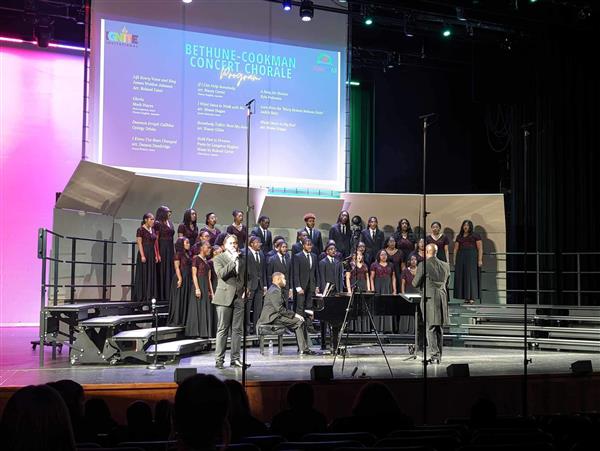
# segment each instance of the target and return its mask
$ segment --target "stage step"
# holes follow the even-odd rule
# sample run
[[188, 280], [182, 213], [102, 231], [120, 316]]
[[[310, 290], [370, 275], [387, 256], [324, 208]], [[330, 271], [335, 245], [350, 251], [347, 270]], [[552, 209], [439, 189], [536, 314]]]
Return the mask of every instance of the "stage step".
[[[595, 352], [599, 352], [600, 348], [600, 341], [550, 338], [539, 338], [529, 337], [528, 342], [530, 346], [549, 349], [576, 350], [582, 350]], [[521, 347], [523, 343], [523, 337], [517, 336], [495, 336], [473, 335], [464, 335], [458, 334], [457, 338], [461, 340], [466, 344], [471, 344], [479, 342], [487, 344], [485, 346], [493, 345], [498, 346]]]
[[[156, 328], [144, 328], [142, 329], [136, 329], [123, 331], [113, 336], [113, 340], [118, 341], [145, 340], [148, 340], [154, 337], [156, 333]], [[165, 326], [161, 327], [158, 327], [158, 338], [159, 340], [166, 335], [172, 334], [176, 334], [183, 331], [186, 328], [178, 326]]]
[[[128, 323], [151, 322], [154, 320], [154, 316], [151, 312], [146, 314], [122, 315], [117, 315], [97, 317], [85, 320], [80, 322], [79, 325], [85, 327], [115, 327], [119, 325]], [[168, 316], [168, 313], [158, 313], [159, 319]]]
[[173, 358], [184, 355], [193, 354], [210, 351], [211, 347], [211, 340], [207, 339], [185, 339], [181, 340], [158, 343], [158, 345], [151, 345], [145, 350], [146, 356], [154, 356], [155, 352], [159, 356]]

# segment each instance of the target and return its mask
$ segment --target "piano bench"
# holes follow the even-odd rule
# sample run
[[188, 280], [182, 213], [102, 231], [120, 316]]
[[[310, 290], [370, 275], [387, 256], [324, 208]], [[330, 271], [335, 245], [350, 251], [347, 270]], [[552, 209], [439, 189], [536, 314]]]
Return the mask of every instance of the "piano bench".
[[278, 344], [278, 353], [280, 356], [283, 352], [283, 336], [285, 332], [286, 328], [284, 326], [274, 325], [259, 325], [257, 328], [257, 335], [259, 339], [259, 350], [261, 355], [264, 355], [264, 343], [265, 337], [272, 336], [277, 336]]

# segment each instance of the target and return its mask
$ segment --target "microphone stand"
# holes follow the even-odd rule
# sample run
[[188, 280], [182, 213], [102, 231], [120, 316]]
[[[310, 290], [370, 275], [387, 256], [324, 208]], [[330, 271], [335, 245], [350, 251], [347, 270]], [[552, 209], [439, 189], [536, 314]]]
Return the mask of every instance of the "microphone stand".
[[245, 105], [247, 113], [247, 132], [246, 136], [247, 146], [246, 200], [246, 234], [244, 256], [244, 273], [243, 292], [245, 296], [245, 301], [243, 305], [243, 329], [242, 352], [242, 385], [246, 388], [247, 352], [246, 346], [247, 336], [247, 329], [246, 320], [248, 297], [248, 258], [249, 236], [249, 224], [250, 202], [250, 135], [251, 117], [254, 113], [252, 106], [256, 99], [252, 99]]
[[154, 316], [155, 325], [154, 348], [155, 346], [154, 352], [153, 363], [148, 365], [146, 369], [152, 370], [156, 370], [165, 369], [165, 365], [158, 362], [158, 311], [155, 297], [151, 301], [151, 306]]
[[[426, 263], [427, 259], [426, 254], [423, 263], [422, 295], [423, 315], [423, 321], [424, 325], [422, 333], [423, 347], [423, 423], [427, 425], [428, 415], [428, 395], [427, 372], [428, 368], [427, 351], [426, 331], [427, 327], [427, 297], [426, 282], [427, 278]], [[434, 117], [436, 113], [431, 113], [419, 117], [422, 121], [423, 144], [422, 155], [422, 189], [423, 203], [422, 218], [423, 222], [422, 233], [424, 244], [426, 243], [426, 228], [428, 211], [427, 210], [427, 190], [426, 185], [427, 153], [427, 130], [429, 125], [429, 119]]]

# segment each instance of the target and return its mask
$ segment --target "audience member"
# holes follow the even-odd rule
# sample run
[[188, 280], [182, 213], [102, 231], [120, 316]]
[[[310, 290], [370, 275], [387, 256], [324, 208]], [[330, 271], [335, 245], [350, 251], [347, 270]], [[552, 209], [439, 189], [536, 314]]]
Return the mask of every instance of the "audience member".
[[472, 427], [480, 428], [481, 427], [492, 426], [496, 422], [497, 416], [497, 410], [495, 404], [490, 399], [484, 398], [479, 398], [473, 405], [471, 408], [470, 422]]
[[155, 432], [157, 440], [167, 440], [171, 439], [172, 431], [172, 412], [173, 408], [172, 404], [169, 400], [163, 399], [156, 403], [154, 411], [154, 416]]
[[174, 424], [178, 442], [177, 446], [180, 451], [191, 451], [215, 449], [217, 444], [221, 443], [226, 446], [229, 442], [230, 431], [227, 419], [230, 403], [229, 394], [225, 384], [214, 376], [203, 374], [197, 374], [186, 379], [179, 385], [175, 396], [174, 413]]
[[230, 400], [229, 421], [231, 429], [231, 443], [237, 443], [241, 438], [250, 436], [265, 435], [267, 431], [266, 425], [251, 415], [248, 398], [243, 386], [237, 380], [226, 380], [225, 384], [229, 392]]
[[293, 385], [288, 389], [287, 398], [288, 409], [281, 412], [274, 416], [271, 423], [271, 433], [284, 436], [288, 441], [297, 441], [301, 440], [303, 436], [309, 433], [326, 433], [327, 423], [325, 416], [314, 408], [314, 393], [313, 388], [310, 384], [302, 382]]
[[75, 438], [76, 442], [80, 443], [85, 442], [93, 442], [96, 438], [94, 431], [89, 426], [84, 416], [84, 388], [78, 383], [71, 380], [61, 380], [47, 384], [56, 390], [61, 396], [69, 412]]
[[116, 428], [117, 424], [115, 420], [111, 416], [110, 410], [104, 399], [97, 398], [93, 398], [85, 401], [85, 411], [84, 415], [86, 422], [96, 436], [101, 435], [106, 435], [112, 432]]
[[67, 406], [57, 390], [47, 385], [29, 386], [22, 388], [13, 394], [4, 408], [0, 429], [2, 440], [2, 449], [9, 451], [40, 451], [44, 450], [63, 451], [75, 451], [75, 441], [69, 413]]
[[402, 413], [393, 394], [387, 386], [382, 383], [376, 382], [371, 382], [362, 387], [355, 400], [351, 417], [342, 418], [334, 420], [330, 428], [332, 432], [347, 432], [362, 431], [369, 432], [379, 437], [383, 437], [395, 430], [413, 425], [413, 420]]

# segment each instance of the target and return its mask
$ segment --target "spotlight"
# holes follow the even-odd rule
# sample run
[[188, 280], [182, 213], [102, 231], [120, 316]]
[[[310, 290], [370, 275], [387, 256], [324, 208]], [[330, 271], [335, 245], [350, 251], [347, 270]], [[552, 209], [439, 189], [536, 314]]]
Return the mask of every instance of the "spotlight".
[[465, 21], [467, 20], [464, 15], [464, 8], [459, 6], [457, 6], [456, 9], [456, 15], [458, 20], [461, 21]]
[[192, 0], [182, 0], [182, 1], [184, 4], [188, 4], [192, 3]]
[[282, 6], [284, 11], [288, 12], [292, 10], [292, 1], [290, 0], [286, 0], [282, 1]]
[[370, 16], [365, 16], [364, 20], [364, 24], [367, 26], [371, 26], [374, 22], [372, 17]]
[[51, 40], [53, 31], [53, 21], [50, 17], [46, 16], [42, 16], [37, 19], [34, 31], [37, 42], [39, 47], [43, 48], [47, 48], [50, 40]]
[[445, 24], [444, 25], [441, 32], [443, 37], [445, 38], [449, 38], [452, 34], [452, 30], [450, 26]]
[[312, 1], [310, 0], [302, 0], [300, 7], [300, 16], [302, 21], [307, 22], [311, 21], [313, 19], [314, 15], [314, 6]]

